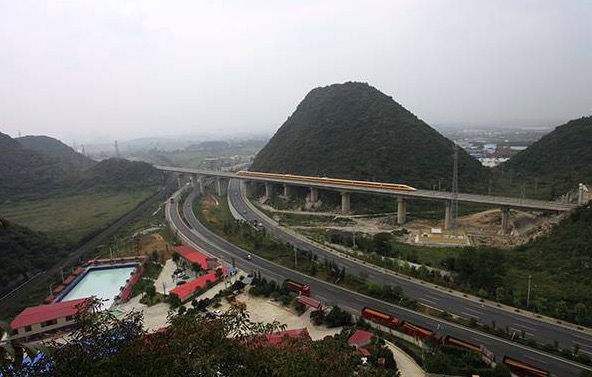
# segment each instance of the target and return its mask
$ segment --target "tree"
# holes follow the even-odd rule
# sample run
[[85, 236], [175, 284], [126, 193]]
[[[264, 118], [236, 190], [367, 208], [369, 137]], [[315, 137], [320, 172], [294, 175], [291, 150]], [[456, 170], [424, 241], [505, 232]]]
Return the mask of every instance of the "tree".
[[568, 310], [567, 303], [562, 300], [557, 302], [555, 309], [555, 314], [557, 318], [562, 319], [566, 319], [568, 314]]
[[174, 309], [179, 308], [177, 307], [181, 306], [182, 302], [178, 295], [174, 294], [169, 294], [167, 298], [167, 303]]
[[[169, 325], [164, 331], [148, 334], [143, 331], [141, 316], [136, 313], [119, 319], [108, 314], [104, 315], [98, 313], [79, 323], [71, 342], [51, 344], [55, 351], [33, 368], [26, 371], [28, 376], [60, 375], [71, 376], [141, 376], [146, 375], [163, 377], [192, 375], [217, 376], [309, 376], [340, 377], [351, 374], [359, 362], [356, 351], [347, 345], [343, 339], [330, 337], [315, 341], [305, 338], [283, 338], [278, 345], [268, 345], [266, 335], [286, 328], [276, 322], [266, 324], [249, 321], [249, 313], [234, 307], [222, 317], [211, 319], [191, 310], [169, 317]], [[393, 369], [389, 372], [371, 367], [360, 370], [358, 376], [362, 377], [394, 375]]]
[[574, 306], [574, 310], [575, 320], [578, 324], [583, 324], [587, 322], [588, 320], [588, 310], [585, 304], [584, 304], [580, 302]]
[[203, 270], [200, 264], [196, 263], [192, 263], [191, 265], [192, 269], [196, 274], [196, 275], [200, 273]]
[[155, 284], [149, 284], [144, 287], [144, 291], [147, 297], [151, 299], [152, 298], [156, 295], [156, 289], [154, 285]]
[[180, 254], [176, 252], [175, 252], [172, 254], [172, 258], [175, 263], [178, 263], [180, 259]]

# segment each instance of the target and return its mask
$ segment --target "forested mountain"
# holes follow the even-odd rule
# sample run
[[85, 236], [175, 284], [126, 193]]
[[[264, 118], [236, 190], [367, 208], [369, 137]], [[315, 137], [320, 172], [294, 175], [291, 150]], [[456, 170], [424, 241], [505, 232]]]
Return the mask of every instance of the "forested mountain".
[[587, 183], [592, 183], [592, 116], [578, 118], [560, 126], [521, 152], [504, 164], [503, 169], [507, 171], [511, 170], [526, 177], [535, 177], [555, 184], [562, 190], [571, 188], [580, 182]]
[[114, 189], [154, 186], [159, 185], [161, 177], [157, 170], [150, 165], [145, 163], [113, 158], [98, 163], [76, 152], [56, 139], [44, 136], [25, 137], [14, 139], [0, 132], [0, 202], [38, 196], [46, 196], [53, 192], [100, 187]]
[[158, 185], [161, 181], [161, 173], [151, 165], [145, 162], [131, 161], [121, 158], [111, 158], [103, 161], [96, 164], [82, 173], [76, 184], [79, 187], [102, 187], [118, 189], [122, 189], [138, 187], [149, 187]]
[[63, 179], [68, 173], [62, 164], [55, 158], [44, 155], [40, 152], [24, 148], [20, 143], [6, 134], [0, 133], [0, 171], [0, 202], [12, 197], [21, 195], [25, 195], [30, 192], [36, 192], [40, 190], [49, 190], [53, 188], [59, 180]]
[[25, 136], [14, 139], [24, 147], [24, 148], [37, 151], [47, 156], [55, 158], [64, 164], [73, 168], [82, 169], [87, 168], [95, 164], [96, 162], [90, 158], [78, 152], [56, 139], [46, 136]]
[[[391, 98], [366, 83], [349, 82], [314, 89], [308, 94], [293, 113], [255, 158], [251, 170], [256, 171], [310, 175], [405, 183], [421, 188], [432, 188], [441, 182], [443, 189], [450, 189], [453, 169], [453, 142], [447, 139]], [[487, 172], [478, 161], [472, 158], [463, 150], [458, 149], [459, 172], [459, 190], [464, 191], [478, 191], [486, 186]]]

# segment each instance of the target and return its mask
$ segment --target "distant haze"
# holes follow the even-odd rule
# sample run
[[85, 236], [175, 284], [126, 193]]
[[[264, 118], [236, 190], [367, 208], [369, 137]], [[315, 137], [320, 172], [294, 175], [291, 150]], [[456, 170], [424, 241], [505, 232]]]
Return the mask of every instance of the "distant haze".
[[514, 1], [439, 0], [427, 1], [230, 1], [66, 0], [60, 1], [0, 0], [0, 131], [12, 135], [46, 134], [68, 143], [96, 138], [121, 140], [138, 137], [189, 134], [205, 135], [262, 133], [271, 134], [282, 124], [311, 88], [347, 81], [367, 81], [430, 124], [484, 124], [502, 126], [551, 126], [592, 113], [592, 4], [588, 1]]

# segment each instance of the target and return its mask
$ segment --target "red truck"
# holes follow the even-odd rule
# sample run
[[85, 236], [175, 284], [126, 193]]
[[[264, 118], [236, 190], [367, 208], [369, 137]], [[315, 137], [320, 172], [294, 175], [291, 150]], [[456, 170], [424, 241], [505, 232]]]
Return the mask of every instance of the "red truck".
[[364, 307], [361, 312], [361, 316], [365, 319], [384, 325], [394, 327], [398, 326], [399, 322], [397, 318], [381, 312], [375, 309], [368, 307]]
[[284, 280], [284, 286], [290, 290], [304, 296], [310, 296], [310, 289], [311, 288], [306, 285], [300, 283], [289, 279]]

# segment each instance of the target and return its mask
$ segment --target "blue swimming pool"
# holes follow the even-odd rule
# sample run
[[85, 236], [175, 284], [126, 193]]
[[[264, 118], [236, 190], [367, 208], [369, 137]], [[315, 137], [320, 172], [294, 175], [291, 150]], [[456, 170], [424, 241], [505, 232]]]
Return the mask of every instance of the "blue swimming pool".
[[71, 284], [67, 288], [62, 295], [60, 295], [56, 301], [67, 301], [86, 297], [95, 296], [103, 300], [103, 308], [107, 309], [113, 304], [114, 298], [121, 292], [121, 287], [125, 286], [127, 281], [136, 270], [138, 264], [128, 264], [122, 265], [118, 265], [95, 267], [90, 267]]

